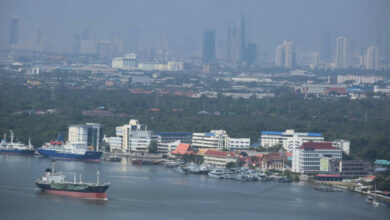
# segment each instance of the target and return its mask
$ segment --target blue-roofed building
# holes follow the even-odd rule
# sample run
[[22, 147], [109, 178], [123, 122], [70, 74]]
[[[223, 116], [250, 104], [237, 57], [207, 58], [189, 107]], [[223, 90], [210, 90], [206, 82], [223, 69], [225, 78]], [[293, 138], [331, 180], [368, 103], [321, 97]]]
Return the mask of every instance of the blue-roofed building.
[[282, 146], [285, 150], [290, 151], [291, 151], [296, 148], [301, 146], [303, 143], [308, 142], [320, 142], [324, 141], [324, 138], [321, 133], [301, 132], [296, 132], [293, 130], [287, 130], [285, 131], [262, 131], [260, 139], [261, 143], [261, 147], [262, 146], [266, 148], [278, 146]]

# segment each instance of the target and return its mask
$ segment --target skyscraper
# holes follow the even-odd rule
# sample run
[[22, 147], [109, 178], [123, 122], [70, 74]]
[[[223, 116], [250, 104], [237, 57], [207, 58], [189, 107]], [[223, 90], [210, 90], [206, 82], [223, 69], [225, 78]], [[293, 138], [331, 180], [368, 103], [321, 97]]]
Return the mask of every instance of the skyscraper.
[[347, 46], [347, 39], [341, 36], [336, 39], [336, 55], [335, 60], [336, 68], [347, 68], [348, 66]]
[[289, 41], [283, 41], [283, 44], [276, 47], [275, 54], [275, 66], [280, 67], [290, 68], [295, 66], [296, 62], [296, 54], [295, 47], [293, 43]]
[[370, 46], [367, 50], [366, 55], [366, 59], [365, 66], [366, 64], [366, 69], [375, 70], [373, 69], [378, 69], [379, 53], [379, 51], [378, 47], [374, 46]]
[[245, 31], [245, 18], [243, 14], [237, 21], [228, 27], [227, 36], [227, 59], [231, 61], [236, 63], [240, 63], [244, 61], [245, 59], [246, 41], [245, 36], [246, 38]]
[[19, 18], [16, 16], [12, 15], [10, 20], [9, 31], [9, 45], [10, 47], [18, 44], [18, 28]]
[[295, 47], [293, 43], [289, 41], [284, 41], [283, 43], [285, 52], [285, 56], [284, 65], [286, 68], [290, 68], [295, 66], [296, 62], [296, 56]]
[[323, 32], [321, 36], [321, 42], [320, 53], [321, 61], [322, 61], [326, 62], [330, 60], [330, 37], [328, 32]]
[[283, 67], [284, 65], [284, 58], [285, 60], [284, 53], [284, 47], [283, 45], [279, 45], [276, 47], [275, 54], [275, 66], [279, 67]]
[[203, 44], [202, 55], [202, 59], [203, 63], [207, 63], [215, 60], [215, 30], [208, 30], [203, 32]]

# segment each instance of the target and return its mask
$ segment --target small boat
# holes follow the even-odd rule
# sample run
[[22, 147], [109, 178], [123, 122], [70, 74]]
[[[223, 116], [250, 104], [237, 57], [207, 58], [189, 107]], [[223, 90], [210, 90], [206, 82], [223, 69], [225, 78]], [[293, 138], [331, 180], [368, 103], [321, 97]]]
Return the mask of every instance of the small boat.
[[107, 161], [114, 162], [121, 162], [121, 160], [122, 158], [118, 156], [111, 156], [107, 158]]

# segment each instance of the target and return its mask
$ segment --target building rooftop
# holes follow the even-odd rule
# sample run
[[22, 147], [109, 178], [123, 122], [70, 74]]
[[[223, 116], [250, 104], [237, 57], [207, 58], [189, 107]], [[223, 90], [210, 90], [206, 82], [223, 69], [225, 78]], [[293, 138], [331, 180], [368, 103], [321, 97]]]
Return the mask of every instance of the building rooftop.
[[297, 149], [311, 149], [322, 150], [327, 149], [332, 150], [336, 150], [337, 148], [333, 146], [331, 142], [305, 142], [307, 143], [303, 143], [303, 145]]
[[207, 150], [205, 154], [206, 155], [221, 157], [233, 157], [236, 155], [232, 152], [224, 151], [208, 150]]
[[177, 154], [181, 155], [189, 153], [191, 151], [190, 146], [190, 144], [181, 143], [177, 146], [176, 150], [172, 151], [172, 154]]

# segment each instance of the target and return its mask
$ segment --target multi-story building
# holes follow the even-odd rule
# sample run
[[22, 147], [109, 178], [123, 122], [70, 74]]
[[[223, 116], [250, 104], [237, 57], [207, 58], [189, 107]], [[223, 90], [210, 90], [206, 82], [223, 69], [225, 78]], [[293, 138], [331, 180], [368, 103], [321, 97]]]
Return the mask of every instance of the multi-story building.
[[347, 39], [343, 37], [338, 37], [336, 40], [336, 53], [335, 62], [336, 68], [347, 68], [349, 64], [348, 63], [347, 44]]
[[203, 42], [202, 55], [202, 59], [203, 63], [208, 63], [214, 61], [215, 61], [215, 30], [208, 30], [204, 32], [203, 33]]
[[352, 178], [368, 176], [372, 170], [371, 164], [369, 161], [355, 160], [341, 160], [339, 165], [341, 174], [343, 178]]
[[321, 133], [296, 132], [293, 130], [286, 130], [285, 132], [279, 131], [263, 131], [261, 134], [261, 146], [265, 147], [266, 148], [277, 146], [281, 146], [286, 150], [291, 151], [296, 148], [300, 146], [305, 142], [315, 142], [324, 141], [324, 138]]
[[293, 43], [289, 41], [283, 41], [283, 44], [276, 47], [275, 56], [275, 66], [289, 68], [294, 67], [296, 63], [296, 54], [295, 47]]
[[103, 127], [101, 124], [95, 123], [88, 123], [85, 125], [70, 125], [68, 131], [68, 141], [74, 143], [83, 143], [88, 145], [89, 146], [93, 146], [96, 150], [100, 150], [100, 147], [102, 143], [103, 135]]
[[192, 147], [195, 148], [207, 148], [216, 149], [220, 150], [227, 149], [228, 144], [228, 140], [229, 138], [225, 130], [213, 130], [209, 132], [211, 133], [193, 133], [192, 140]]
[[104, 136], [103, 141], [109, 148], [111, 153], [112, 152], [117, 152], [122, 150], [122, 145], [123, 145], [121, 137], [105, 137]]
[[229, 138], [228, 141], [228, 150], [248, 150], [250, 147], [250, 138]]
[[192, 132], [157, 132], [153, 134], [153, 138], [155, 138], [158, 142], [159, 143], [170, 143], [180, 140], [181, 143], [191, 143], [192, 141]]
[[249, 149], [250, 145], [250, 138], [230, 138], [224, 130], [213, 130], [209, 132], [211, 133], [193, 133], [192, 140], [192, 146], [195, 148], [205, 148], [223, 150], [240, 150]]
[[335, 147], [329, 142], [306, 142], [300, 147], [294, 149], [292, 159], [292, 171], [298, 173], [313, 174], [320, 173], [321, 169], [321, 158], [330, 158], [336, 160], [342, 160], [342, 150]]
[[366, 69], [375, 70], [379, 69], [379, 52], [378, 47], [374, 46], [371, 46], [367, 49], [365, 63]]
[[147, 126], [139, 123], [138, 120], [132, 119], [131, 119], [127, 125], [116, 127], [116, 134], [118, 137], [122, 137], [123, 140], [122, 145], [122, 152], [145, 152], [147, 151], [150, 144], [152, 138], [151, 131], [147, 130]]
[[237, 158], [235, 154], [232, 152], [225, 151], [207, 150], [204, 156], [204, 163], [212, 165], [219, 167], [225, 167], [227, 163], [231, 162], [235, 163], [237, 162]]
[[181, 143], [180, 140], [175, 140], [177, 141], [171, 142], [159, 143], [157, 149], [158, 147], [158, 152], [163, 153], [170, 153], [175, 150], [176, 150], [179, 144]]
[[373, 84], [379, 81], [380, 81], [384, 80], [382, 76], [368, 75], [364, 76], [356, 75], [338, 75], [337, 78], [337, 83], [341, 84], [347, 82], [347, 81], [351, 81], [357, 84]]
[[137, 61], [136, 54], [132, 53], [131, 53], [129, 54], [128, 54], [124, 57], [117, 57], [112, 60], [112, 68], [122, 69], [129, 70], [135, 70], [137, 67]]
[[9, 30], [9, 45], [10, 47], [14, 46], [18, 44], [19, 22], [19, 17], [12, 15], [10, 19]]

